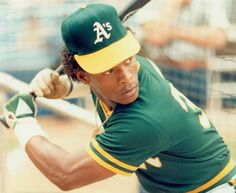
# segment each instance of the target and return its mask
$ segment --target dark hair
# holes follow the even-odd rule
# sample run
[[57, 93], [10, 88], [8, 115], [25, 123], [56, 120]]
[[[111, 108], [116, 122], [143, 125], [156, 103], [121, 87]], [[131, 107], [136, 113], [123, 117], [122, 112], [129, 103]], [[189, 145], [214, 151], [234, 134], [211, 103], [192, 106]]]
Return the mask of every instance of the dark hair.
[[64, 45], [61, 52], [61, 58], [64, 69], [65, 74], [66, 74], [71, 78], [74, 80], [78, 80], [76, 74], [76, 72], [80, 71], [84, 71], [74, 58], [74, 54], [68, 52], [67, 48]]

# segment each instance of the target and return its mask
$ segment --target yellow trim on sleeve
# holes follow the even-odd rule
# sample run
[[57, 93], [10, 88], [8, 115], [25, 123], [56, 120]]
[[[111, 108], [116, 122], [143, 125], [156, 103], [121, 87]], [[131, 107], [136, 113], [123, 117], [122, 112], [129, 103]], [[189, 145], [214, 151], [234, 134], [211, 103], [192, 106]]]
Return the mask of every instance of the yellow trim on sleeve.
[[236, 179], [230, 179], [229, 181], [232, 185], [236, 187]]
[[88, 154], [98, 163], [102, 166], [111, 171], [118, 174], [125, 176], [130, 176], [133, 174], [131, 173], [125, 172], [114, 167], [110, 165], [104, 161], [93, 152], [89, 146], [88, 144], [87, 150]]
[[139, 167], [132, 166], [118, 160], [108, 153], [101, 148], [95, 139], [93, 139], [92, 142], [93, 145], [96, 150], [109, 160], [118, 165], [119, 166], [123, 167], [124, 168], [132, 171], [136, 171], [138, 168]]
[[216, 183], [224, 177], [234, 168], [235, 164], [233, 160], [230, 160], [223, 170], [217, 175], [209, 181], [208, 182], [193, 190], [186, 193], [197, 193], [202, 191], [205, 190], [210, 187]]

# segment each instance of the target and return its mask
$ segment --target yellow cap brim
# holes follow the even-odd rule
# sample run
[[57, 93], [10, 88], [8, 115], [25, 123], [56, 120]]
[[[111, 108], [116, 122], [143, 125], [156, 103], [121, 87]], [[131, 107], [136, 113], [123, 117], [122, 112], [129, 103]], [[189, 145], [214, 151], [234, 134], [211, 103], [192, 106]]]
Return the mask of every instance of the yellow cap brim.
[[104, 72], [112, 68], [118, 64], [132, 56], [136, 55], [139, 51], [140, 49], [140, 45], [139, 43], [130, 31], [128, 31], [126, 35], [121, 39], [106, 47], [96, 52], [90, 54], [84, 55], [74, 55], [74, 57], [78, 64], [87, 72], [91, 74], [96, 74]]

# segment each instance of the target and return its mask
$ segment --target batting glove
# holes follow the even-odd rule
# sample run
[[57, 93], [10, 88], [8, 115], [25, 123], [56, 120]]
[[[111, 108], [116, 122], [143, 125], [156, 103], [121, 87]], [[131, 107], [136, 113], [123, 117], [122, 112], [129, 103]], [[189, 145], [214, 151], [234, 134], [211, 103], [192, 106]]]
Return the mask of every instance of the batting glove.
[[8, 128], [14, 128], [16, 123], [18, 119], [30, 117], [35, 117], [37, 113], [37, 108], [35, 103], [31, 94], [18, 94], [9, 100], [9, 102], [5, 105], [4, 110], [4, 117]]
[[36, 96], [49, 98], [50, 99], [59, 99], [65, 97], [70, 93], [73, 88], [73, 85], [71, 80], [65, 75], [61, 75], [61, 76], [56, 72], [50, 69], [44, 69], [38, 73], [31, 82], [30, 85], [30, 86], [32, 90], [36, 95]]
[[8, 103], [4, 106], [4, 114], [5, 124], [7, 128], [13, 129], [14, 132], [20, 143], [24, 146], [25, 146], [28, 141], [33, 137], [38, 135], [45, 136], [46, 136], [45, 132], [43, 131], [35, 118], [35, 117], [37, 113], [37, 108], [34, 99], [34, 97], [30, 94], [22, 93], [24, 94], [18, 94], [11, 98]]

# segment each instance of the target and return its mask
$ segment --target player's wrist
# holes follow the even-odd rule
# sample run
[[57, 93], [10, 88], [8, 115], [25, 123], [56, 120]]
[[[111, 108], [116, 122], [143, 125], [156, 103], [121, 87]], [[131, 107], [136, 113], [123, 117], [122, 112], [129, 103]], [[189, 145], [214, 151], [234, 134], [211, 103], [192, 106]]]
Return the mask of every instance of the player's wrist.
[[34, 137], [37, 136], [42, 136], [47, 137], [47, 135], [45, 131], [43, 130], [36, 119], [32, 117], [25, 117], [27, 118], [23, 118], [17, 119], [17, 121], [14, 128], [14, 133], [17, 138], [18, 139], [20, 144], [24, 147], [25, 147], [29, 140]]
[[68, 82], [67, 80], [68, 84], [67, 89], [68, 87], [67, 92], [63, 98], [65, 98], [69, 97], [69, 96], [72, 92], [74, 87], [73, 82], [70, 77], [69, 79], [68, 77]]

